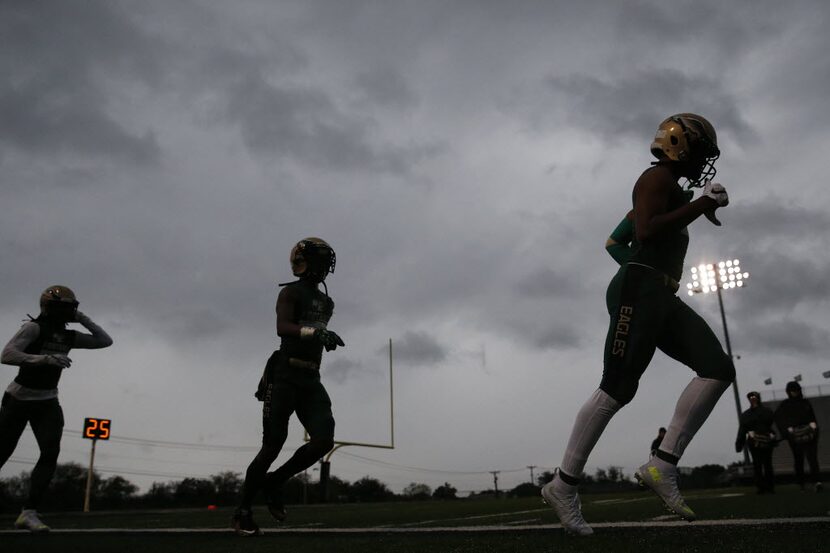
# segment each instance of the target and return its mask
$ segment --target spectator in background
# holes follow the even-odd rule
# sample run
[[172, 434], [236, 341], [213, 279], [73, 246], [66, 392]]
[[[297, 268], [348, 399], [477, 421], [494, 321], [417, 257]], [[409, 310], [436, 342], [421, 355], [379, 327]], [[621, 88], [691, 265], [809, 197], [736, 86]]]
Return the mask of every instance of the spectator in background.
[[751, 391], [747, 395], [751, 407], [740, 415], [740, 424], [735, 445], [736, 452], [740, 452], [747, 446], [752, 458], [755, 482], [759, 494], [774, 493], [774, 474], [772, 464], [772, 449], [777, 445], [773, 429], [774, 413], [762, 404], [760, 394], [756, 391]]
[[658, 431], [657, 437], [652, 441], [651, 448], [651, 456], [654, 456], [662, 441], [666, 433], [666, 427], [660, 427]]
[[817, 447], [819, 435], [819, 430], [814, 412], [810, 403], [803, 397], [800, 383], [791, 380], [786, 386], [787, 398], [778, 407], [774, 415], [774, 419], [780, 434], [787, 439], [793, 455], [798, 484], [803, 491], [805, 487], [804, 464], [805, 455], [810, 468], [811, 477], [816, 492], [821, 492], [822, 486], [817, 456]]

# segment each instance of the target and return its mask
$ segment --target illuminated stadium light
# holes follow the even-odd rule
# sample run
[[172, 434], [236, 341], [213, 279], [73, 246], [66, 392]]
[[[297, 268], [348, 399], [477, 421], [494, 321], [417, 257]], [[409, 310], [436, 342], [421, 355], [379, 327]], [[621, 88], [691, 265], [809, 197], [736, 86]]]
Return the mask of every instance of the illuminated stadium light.
[[[691, 296], [701, 293], [705, 294], [716, 293], [718, 300], [724, 331], [727, 353], [731, 361], [733, 358], [721, 291], [736, 288], [741, 288], [746, 286], [750, 273], [742, 271], [739, 259], [720, 260], [716, 264], [702, 263], [691, 268], [691, 282], [687, 284], [687, 294]], [[737, 384], [737, 378], [732, 384], [738, 418], [740, 422], [741, 412], [740, 397]], [[743, 451], [745, 464], [749, 466], [750, 462], [747, 447]]]
[[746, 286], [746, 281], [749, 277], [749, 272], [742, 272], [739, 259], [720, 260], [716, 263], [704, 263], [691, 267], [691, 283], [687, 284], [687, 294], [691, 296], [698, 293], [708, 293], [726, 289]]

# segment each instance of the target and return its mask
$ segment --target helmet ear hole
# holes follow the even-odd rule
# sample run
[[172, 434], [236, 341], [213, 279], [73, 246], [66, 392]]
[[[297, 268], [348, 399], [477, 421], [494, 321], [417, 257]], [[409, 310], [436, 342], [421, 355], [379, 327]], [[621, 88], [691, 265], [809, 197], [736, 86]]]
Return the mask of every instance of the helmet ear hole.
[[678, 138], [675, 136], [671, 136], [670, 138], [671, 144], [676, 146], [679, 142]]

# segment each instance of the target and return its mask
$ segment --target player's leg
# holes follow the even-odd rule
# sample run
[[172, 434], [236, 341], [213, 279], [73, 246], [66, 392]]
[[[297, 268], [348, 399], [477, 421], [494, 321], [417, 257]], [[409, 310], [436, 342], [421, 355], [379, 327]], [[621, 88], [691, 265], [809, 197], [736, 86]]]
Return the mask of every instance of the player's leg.
[[287, 515], [283, 499], [283, 487], [290, 478], [311, 466], [332, 449], [334, 436], [334, 421], [331, 409], [331, 401], [319, 378], [312, 378], [302, 386], [296, 408], [297, 416], [309, 435], [309, 441], [296, 450], [293, 456], [277, 469], [267, 475], [266, 488], [266, 498], [269, 511], [276, 520], [283, 521]]
[[764, 451], [763, 463], [766, 491], [770, 493], [774, 493], [775, 484], [774, 479], [774, 472], [772, 464], [772, 448], [765, 448]]
[[818, 439], [816, 438], [804, 445], [804, 452], [810, 471], [811, 479], [814, 485], [814, 488], [817, 492], [822, 490], [817, 452]]
[[804, 471], [804, 454], [802, 445], [789, 438], [788, 442], [793, 456], [794, 464], [794, 471], [796, 475], [796, 481], [801, 489], [803, 490], [805, 486]]
[[298, 418], [305, 428], [309, 436], [309, 441], [295, 451], [294, 455], [274, 472], [269, 475], [269, 481], [280, 486], [293, 476], [311, 466], [332, 449], [333, 445], [335, 423], [332, 413], [330, 397], [322, 384], [319, 380], [313, 380], [303, 387], [302, 399], [298, 403], [296, 410]]
[[4, 393], [0, 407], [0, 468], [2, 468], [15, 449], [28, 421], [28, 413], [23, 402], [17, 400], [7, 393]]
[[662, 314], [662, 283], [655, 283], [653, 270], [625, 267], [620, 270], [609, 286], [606, 298], [610, 319], [605, 348], [603, 377], [599, 389], [592, 394], [578, 412], [561, 465], [555, 477], [542, 491], [545, 501], [554, 508], [566, 530], [581, 535], [588, 535], [593, 532], [582, 517], [577, 492], [580, 477], [589, 456], [614, 414], [634, 397], [641, 376], [651, 359], [656, 347], [656, 339]]
[[753, 466], [753, 473], [757, 491], [760, 495], [766, 491], [764, 472], [763, 454], [764, 449], [749, 446], [749, 451]]
[[658, 341], [658, 348], [671, 357], [693, 369], [697, 374], [682, 393], [677, 403], [675, 412], [666, 434], [657, 452], [658, 457], [675, 464], [699, 429], [708, 417], [719, 399], [735, 378], [735, 371], [731, 360], [723, 350], [717, 337], [707, 323], [697, 313], [676, 297], [674, 308], [666, 322], [666, 326]]
[[689, 443], [708, 417], [718, 400], [734, 378], [734, 369], [731, 361], [723, 351], [717, 338], [705, 321], [675, 295], [658, 341], [658, 348], [671, 357], [692, 368], [698, 374], [687, 386], [679, 397], [665, 436], [653, 458], [638, 469], [637, 478], [659, 495], [670, 509], [686, 520], [693, 520], [696, 516], [681, 497], [677, 484], [677, 464]]
[[39, 518], [37, 511], [55, 471], [60, 450], [60, 444], [64, 423], [63, 411], [57, 399], [32, 402], [32, 410], [30, 416], [30, 423], [40, 450], [40, 456], [31, 474], [29, 492], [21, 514], [16, 525], [37, 532], [45, 532], [50, 530]]
[[249, 536], [257, 535], [261, 532], [253, 520], [251, 507], [255, 497], [264, 488], [268, 469], [278, 456], [287, 437], [289, 419], [295, 408], [297, 399], [297, 387], [291, 382], [285, 379], [276, 379], [269, 384], [269, 390], [266, 394], [262, 413], [263, 436], [261, 448], [246, 470], [246, 478], [243, 484], [239, 506], [232, 518], [232, 525], [238, 535]]

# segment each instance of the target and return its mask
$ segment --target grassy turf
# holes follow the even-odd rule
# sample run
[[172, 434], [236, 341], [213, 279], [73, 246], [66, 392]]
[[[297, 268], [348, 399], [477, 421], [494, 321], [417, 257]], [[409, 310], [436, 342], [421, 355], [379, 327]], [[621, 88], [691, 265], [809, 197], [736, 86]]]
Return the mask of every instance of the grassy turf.
[[[708, 527], [692, 525], [674, 528], [599, 528], [595, 536], [586, 540], [570, 539], [560, 530], [443, 533], [437, 530], [421, 534], [267, 534], [260, 538], [241, 539], [229, 534], [160, 535], [156, 534], [0, 535], [1, 553], [38, 552], [102, 551], [160, 553], [258, 551], [344, 552], [353, 553], [359, 548], [375, 553], [410, 552], [442, 552], [629, 551], [663, 551], [680, 552], [703, 551], [830, 551], [830, 517], [826, 523], [762, 525], [755, 527]], [[521, 525], [549, 524], [557, 522], [552, 512], [536, 498], [333, 505], [291, 506], [286, 528], [352, 528], [385, 526], [434, 528], [441, 527], [514, 524]], [[829, 516], [830, 494], [802, 493], [794, 487], [781, 487], [774, 496], [756, 496], [748, 487], [689, 492], [686, 499], [702, 519], [805, 517]], [[213, 511], [194, 509], [76, 513], [44, 513], [44, 519], [55, 528], [227, 528], [232, 509], [228, 507]], [[659, 501], [647, 492], [583, 496], [583, 511], [590, 522], [648, 521], [665, 514]], [[266, 530], [275, 525], [261, 508], [256, 518]], [[0, 515], [0, 528], [10, 528], [15, 516]]]

